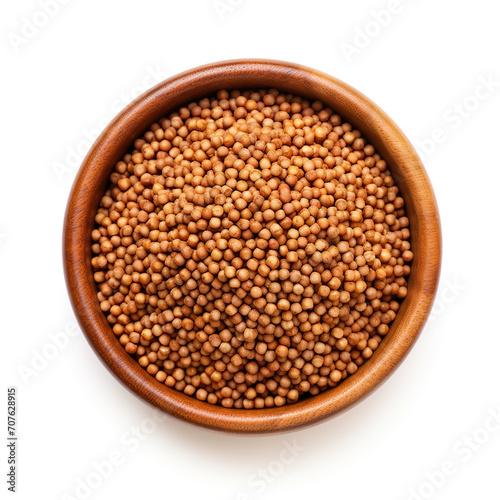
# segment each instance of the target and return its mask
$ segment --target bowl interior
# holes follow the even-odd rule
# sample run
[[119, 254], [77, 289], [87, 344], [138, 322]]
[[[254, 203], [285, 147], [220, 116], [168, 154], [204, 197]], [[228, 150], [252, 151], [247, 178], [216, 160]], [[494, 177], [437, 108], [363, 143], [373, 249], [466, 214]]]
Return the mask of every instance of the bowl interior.
[[[159, 84], [127, 106], [108, 126], [94, 144], [84, 161], [75, 181], [66, 212], [64, 247], [66, 278], [74, 309], [83, 330], [94, 349], [111, 371], [132, 390], [152, 404], [180, 418], [215, 429], [239, 432], [271, 432], [313, 423], [344, 410], [368, 394], [391, 373], [402, 360], [421, 331], [431, 307], [438, 280], [440, 259], [440, 233], [438, 212], [432, 189], [420, 160], [408, 140], [384, 112], [363, 95], [342, 82], [311, 69], [272, 61], [236, 61], [207, 66], [184, 73]], [[91, 232], [94, 227], [93, 219], [116, 162], [132, 149], [133, 141], [147, 130], [151, 124], [188, 103], [214, 94], [219, 89], [256, 89], [275, 88], [314, 100], [320, 100], [357, 128], [385, 159], [401, 191], [410, 223], [412, 249], [415, 255], [408, 285], [408, 294], [387, 334], [374, 354], [360, 369], [337, 386], [318, 395], [284, 407], [259, 410], [235, 410], [210, 405], [167, 387], [145, 372], [125, 351], [119, 343], [99, 306], [91, 264]]]

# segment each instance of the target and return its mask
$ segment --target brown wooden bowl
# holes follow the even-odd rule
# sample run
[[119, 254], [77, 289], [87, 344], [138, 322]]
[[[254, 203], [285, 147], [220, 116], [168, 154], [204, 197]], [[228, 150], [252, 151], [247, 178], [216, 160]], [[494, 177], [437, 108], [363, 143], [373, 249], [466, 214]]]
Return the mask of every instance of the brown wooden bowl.
[[[257, 60], [242, 60], [216, 63], [191, 70], [164, 81], [142, 95], [124, 109], [106, 128], [94, 144], [83, 162], [74, 183], [67, 207], [64, 230], [64, 258], [67, 285], [76, 316], [90, 344], [110, 370], [129, 388], [151, 404], [183, 420], [217, 430], [245, 433], [266, 433], [309, 425], [343, 411], [369, 394], [387, 378], [403, 360], [417, 338], [429, 314], [437, 287], [441, 256], [440, 224], [437, 204], [425, 169], [410, 142], [388, 116], [364, 95], [337, 79], [306, 67], [277, 61]], [[107, 187], [110, 175], [117, 161], [132, 148], [133, 141], [147, 130], [152, 123], [187, 103], [212, 94], [221, 89], [274, 88], [313, 99], [320, 100], [360, 130], [387, 162], [401, 190], [410, 222], [412, 248], [414, 255], [407, 295], [388, 333], [374, 355], [353, 374], [336, 387], [308, 399], [281, 407], [256, 410], [228, 409], [203, 402], [161, 384], [130, 357], [119, 343], [99, 306], [91, 265], [91, 233], [99, 202]]]

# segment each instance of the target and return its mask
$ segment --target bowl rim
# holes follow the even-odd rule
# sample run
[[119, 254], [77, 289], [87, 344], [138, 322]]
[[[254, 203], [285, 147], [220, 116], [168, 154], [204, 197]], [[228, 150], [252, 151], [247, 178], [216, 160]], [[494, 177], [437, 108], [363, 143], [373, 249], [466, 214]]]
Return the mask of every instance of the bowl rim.
[[[242, 433], [267, 433], [287, 430], [316, 423], [326, 418], [344, 411], [368, 395], [392, 374], [408, 353], [421, 331], [430, 312], [439, 280], [441, 253], [441, 237], [438, 207], [424, 167], [411, 143], [386, 113], [360, 92], [334, 77], [310, 68], [293, 63], [261, 59], [245, 59], [218, 62], [194, 68], [163, 81], [144, 93], [119, 112], [94, 143], [83, 161], [74, 181], [68, 201], [64, 222], [63, 251], [65, 278], [74, 313], [89, 343], [105, 365], [125, 386], [150, 404], [183, 420], [212, 429]], [[412, 235], [418, 235], [419, 248], [414, 257], [408, 290], [412, 292], [412, 301], [405, 300], [381, 346], [375, 352], [371, 359], [336, 387], [302, 401], [281, 407], [257, 410], [229, 409], [204, 403], [160, 383], [133, 360], [119, 343], [98, 305], [90, 264], [91, 252], [90, 237], [97, 189], [104, 191], [103, 179], [107, 179], [117, 161], [140, 134], [165, 113], [156, 114], [163, 108], [173, 111], [193, 99], [205, 96], [220, 88], [244, 88], [276, 88], [321, 100], [362, 132], [387, 162], [402, 190], [406, 191], [405, 202], [411, 192], [414, 213], [410, 220]], [[393, 173], [396, 165], [400, 175]]]

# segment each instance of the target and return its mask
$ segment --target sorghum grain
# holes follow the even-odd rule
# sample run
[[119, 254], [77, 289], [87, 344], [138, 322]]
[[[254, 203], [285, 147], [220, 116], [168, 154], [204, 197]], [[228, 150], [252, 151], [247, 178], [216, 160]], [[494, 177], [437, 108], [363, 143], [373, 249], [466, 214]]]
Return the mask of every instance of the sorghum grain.
[[152, 125], [115, 167], [97, 213], [92, 234], [93, 267], [100, 306], [124, 349], [157, 381], [197, 399], [230, 408], [263, 408], [284, 405], [335, 387], [372, 356], [387, 333], [407, 292], [407, 281], [413, 256], [409, 244], [410, 232], [402, 198], [386, 163], [359, 132], [324, 105], [272, 89], [255, 92], [221, 91], [215, 96], [194, 102]]

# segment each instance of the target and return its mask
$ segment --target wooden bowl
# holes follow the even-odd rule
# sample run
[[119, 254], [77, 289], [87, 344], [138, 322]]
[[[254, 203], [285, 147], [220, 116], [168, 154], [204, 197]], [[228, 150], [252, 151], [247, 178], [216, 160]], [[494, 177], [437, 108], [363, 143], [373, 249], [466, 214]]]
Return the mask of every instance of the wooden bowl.
[[[78, 173], [69, 198], [64, 226], [64, 257], [67, 286], [74, 310], [82, 329], [91, 345], [109, 369], [129, 388], [151, 404], [183, 420], [213, 429], [243, 433], [266, 433], [309, 425], [341, 412], [368, 395], [388, 377], [402, 361], [417, 338], [429, 314], [438, 283], [441, 255], [440, 225], [437, 204], [426, 172], [412, 145], [390, 118], [377, 106], [362, 94], [346, 84], [326, 74], [294, 64], [268, 60], [243, 60], [216, 63], [191, 70], [164, 81], [142, 95], [124, 109], [106, 128], [91, 148]], [[202, 402], [161, 384], [128, 355], [115, 336], [99, 306], [91, 265], [91, 233], [98, 204], [108, 184], [110, 175], [117, 161], [132, 148], [133, 141], [147, 130], [152, 123], [192, 101], [210, 95], [221, 89], [245, 89], [275, 88], [323, 102], [360, 130], [387, 162], [404, 197], [410, 224], [412, 249], [414, 254], [407, 295], [390, 330], [372, 357], [360, 369], [337, 386], [309, 399], [280, 407], [256, 410], [228, 409]]]

